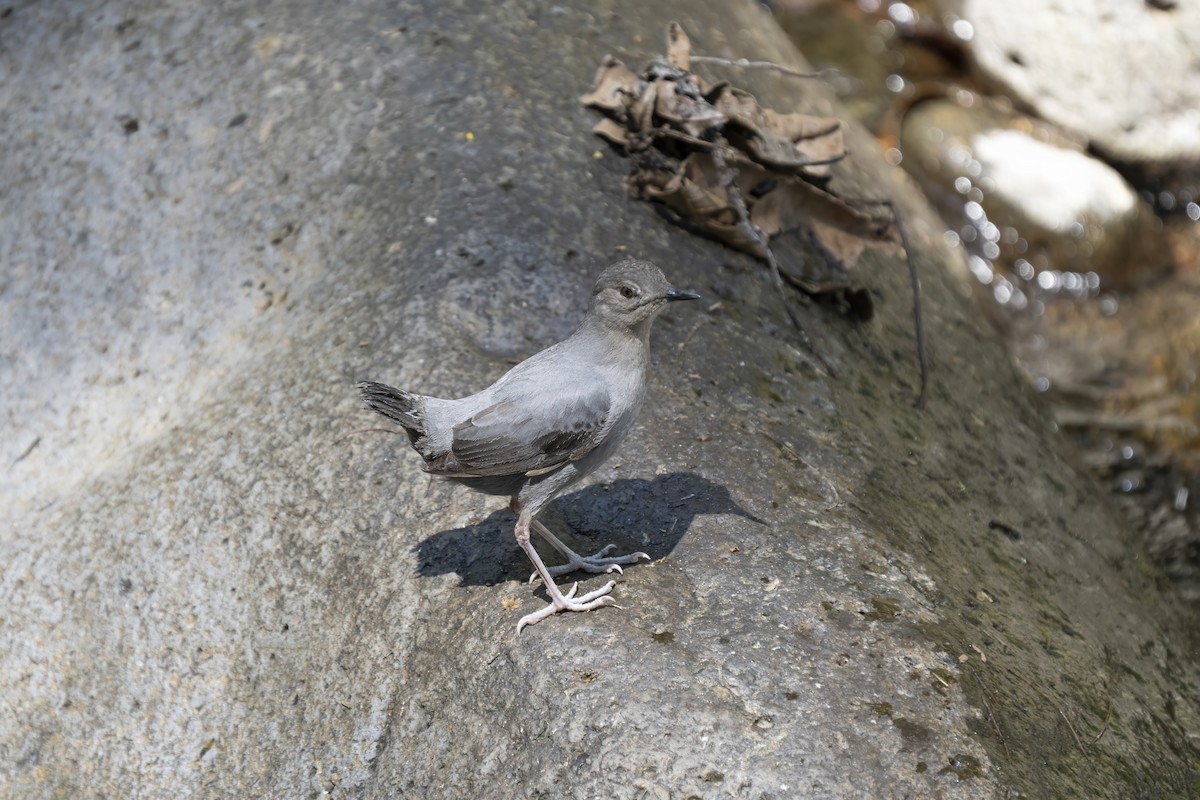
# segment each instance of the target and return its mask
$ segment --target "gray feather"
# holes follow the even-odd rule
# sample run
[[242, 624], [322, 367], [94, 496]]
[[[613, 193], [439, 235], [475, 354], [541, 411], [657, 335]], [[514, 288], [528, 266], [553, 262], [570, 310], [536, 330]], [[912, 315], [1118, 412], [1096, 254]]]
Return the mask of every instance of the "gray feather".
[[457, 477], [523, 474], [543, 474], [571, 461], [578, 460], [596, 448], [605, 432], [610, 406], [609, 396], [602, 386], [547, 391], [543, 399], [517, 398], [499, 400], [453, 426], [449, 453], [427, 463], [426, 468], [431, 473]]

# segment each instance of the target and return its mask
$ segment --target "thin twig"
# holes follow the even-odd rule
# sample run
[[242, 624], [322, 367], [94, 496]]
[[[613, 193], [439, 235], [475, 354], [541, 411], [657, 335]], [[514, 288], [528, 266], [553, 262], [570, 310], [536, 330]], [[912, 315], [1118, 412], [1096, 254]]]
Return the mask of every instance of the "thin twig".
[[648, 129], [645, 133], [655, 138], [661, 137], [674, 139], [685, 143], [695, 147], [701, 150], [710, 151], [718, 146], [714, 143], [665, 126], [659, 126]]
[[1082, 743], [1072, 724], [1062, 708], [1059, 706], [1058, 711], [1066, 723], [1075, 740], [1077, 745], [1082, 753], [1086, 754], [1087, 752]]
[[911, 280], [913, 300], [913, 316], [920, 373], [920, 390], [914, 405], [917, 409], [924, 409], [927, 395], [928, 383], [928, 364], [922, 318], [920, 282], [905, 226], [898, 209], [892, 200], [857, 199], [849, 202], [855, 204], [870, 205], [886, 207], [890, 211], [897, 228], [905, 254], [906, 264]]
[[1113, 712], [1113, 707], [1110, 701], [1104, 722], [1100, 731], [1092, 741], [1091, 741], [1089, 746], [1093, 746], [1096, 745], [1106, 732]]
[[42, 438], [40, 435], [37, 435], [21, 454], [15, 458], [10, 466], [14, 466], [29, 456], [40, 443]]
[[[648, 129], [640, 135], [648, 134], [656, 138], [661, 137], [674, 139], [690, 145], [702, 150], [711, 151], [722, 145], [693, 136], [666, 126], [659, 126]], [[808, 160], [800, 162], [793, 162], [796, 168], [832, 165], [845, 160], [847, 154], [844, 152], [839, 154], [825, 158]], [[742, 157], [738, 159], [744, 163], [754, 164], [753, 160]], [[737, 153], [735, 149], [730, 152]]]
[[995, 730], [996, 734], [1004, 748], [1007, 758], [1011, 761], [1011, 753], [1009, 750], [1006, 739], [1000, 726], [998, 719], [995, 714], [988, 699], [989, 693], [981, 678], [977, 675], [974, 675], [983, 693], [983, 698], [986, 710]]
[[775, 71], [791, 77], [809, 79], [822, 78], [832, 75], [842, 74], [838, 69], [828, 68], [813, 72], [803, 72], [771, 62], [763, 61], [750, 61], [744, 58], [736, 59], [730, 59], [712, 56], [700, 56], [692, 55], [690, 59], [691, 63], [707, 63], [743, 69], [758, 69]]
[[767, 261], [774, 285], [788, 315], [806, 350], [830, 376], [837, 378], [837, 373], [816, 349], [788, 300], [778, 264], [764, 234], [751, 222], [747, 207], [736, 184], [736, 172], [728, 166], [723, 153], [728, 144], [723, 136], [717, 135], [717, 146], [710, 153], [728, 197], [738, 216], [738, 223], [744, 233], [757, 242]]

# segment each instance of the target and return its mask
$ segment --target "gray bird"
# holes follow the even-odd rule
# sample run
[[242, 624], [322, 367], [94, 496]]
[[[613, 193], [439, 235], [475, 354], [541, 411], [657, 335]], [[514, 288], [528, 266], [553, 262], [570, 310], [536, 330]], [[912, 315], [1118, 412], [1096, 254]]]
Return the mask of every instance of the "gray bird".
[[[517, 631], [560, 611], [588, 611], [612, 602], [613, 582], [576, 598], [577, 582], [564, 595], [553, 577], [578, 570], [594, 573], [621, 571], [621, 566], [649, 556], [642, 552], [610, 557], [611, 544], [590, 556], [577, 555], [534, 517], [558, 494], [594, 470], [611, 455], [633, 426], [644, 401], [649, 363], [649, 335], [652, 322], [670, 301], [698, 299], [699, 295], [672, 288], [657, 265], [627, 258], [605, 269], [594, 284], [586, 316], [571, 336], [518, 364], [488, 388], [464, 398], [449, 400], [415, 394], [375, 382], [358, 382], [366, 407], [403, 426], [427, 473], [453, 480], [483, 493], [511, 497], [510, 507], [517, 516], [515, 531], [517, 541], [534, 566], [549, 594], [551, 604], [520, 619]], [[563, 566], [547, 567], [529, 540], [531, 527], [568, 560]]]

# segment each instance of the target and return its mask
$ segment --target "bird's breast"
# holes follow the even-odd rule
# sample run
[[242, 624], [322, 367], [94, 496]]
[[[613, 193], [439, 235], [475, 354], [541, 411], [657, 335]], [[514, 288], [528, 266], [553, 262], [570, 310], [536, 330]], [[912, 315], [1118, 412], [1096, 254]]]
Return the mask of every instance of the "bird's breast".
[[588, 458], [597, 465], [608, 458], [634, 427], [643, 405], [646, 393], [645, 375], [640, 370], [635, 373], [627, 371], [618, 376], [609, 376], [609, 388], [611, 405], [606, 423], [607, 431], [600, 443]]

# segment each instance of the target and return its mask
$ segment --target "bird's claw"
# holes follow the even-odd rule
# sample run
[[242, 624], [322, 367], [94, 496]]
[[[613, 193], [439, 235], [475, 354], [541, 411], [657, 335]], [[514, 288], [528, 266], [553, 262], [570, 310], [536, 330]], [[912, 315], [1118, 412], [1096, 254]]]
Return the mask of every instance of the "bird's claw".
[[[556, 577], [580, 569], [590, 572], [599, 573], [599, 572], [610, 573], [615, 572], [623, 575], [623, 570], [619, 564], [615, 563], [611, 563], [604, 569], [589, 569], [584, 566], [561, 565], [560, 567], [552, 567], [548, 568], [552, 576]], [[539, 575], [536, 570], [529, 575], [528, 584], [532, 584], [538, 579]]]
[[[649, 555], [643, 552], [637, 552], [621, 556], [608, 557], [607, 554], [615, 550], [615, 545], [609, 544], [590, 556], [582, 556], [572, 553], [567, 555], [568, 563], [547, 568], [551, 576], [556, 577], [578, 571], [583, 571], [591, 573], [612, 573], [623, 574], [622, 564], [631, 564], [642, 559], [651, 560]], [[530, 575], [529, 582], [531, 585], [539, 576], [536, 571]]]
[[609, 594], [615, 586], [615, 581], [610, 581], [603, 586], [578, 598], [574, 597], [578, 588], [578, 582], [574, 583], [570, 590], [564, 594], [555, 587], [551, 592], [551, 602], [541, 609], [524, 616], [518, 623], [517, 629], [518, 635], [525, 626], [535, 624], [548, 617], [560, 611], [589, 611], [603, 606], [615, 604], [614, 600]]

